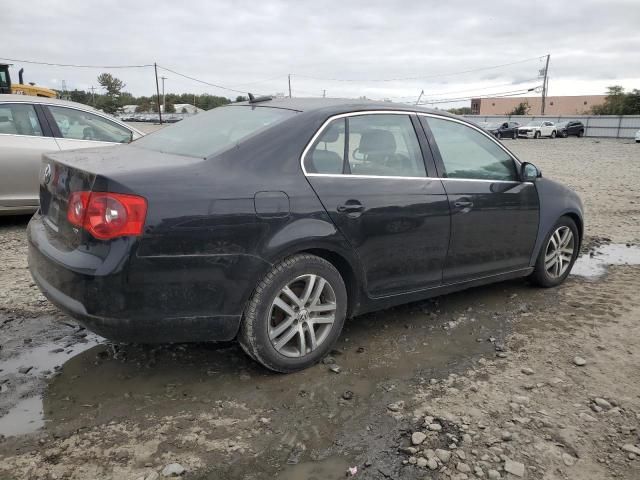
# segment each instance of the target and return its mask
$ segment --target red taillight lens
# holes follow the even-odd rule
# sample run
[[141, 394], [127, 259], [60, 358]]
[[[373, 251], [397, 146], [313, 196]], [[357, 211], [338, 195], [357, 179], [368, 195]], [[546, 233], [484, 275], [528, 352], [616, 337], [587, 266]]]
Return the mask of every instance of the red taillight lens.
[[71, 224], [83, 228], [96, 238], [106, 240], [122, 236], [134, 236], [142, 234], [147, 208], [146, 199], [139, 196], [106, 192], [74, 192], [69, 199], [67, 217]]

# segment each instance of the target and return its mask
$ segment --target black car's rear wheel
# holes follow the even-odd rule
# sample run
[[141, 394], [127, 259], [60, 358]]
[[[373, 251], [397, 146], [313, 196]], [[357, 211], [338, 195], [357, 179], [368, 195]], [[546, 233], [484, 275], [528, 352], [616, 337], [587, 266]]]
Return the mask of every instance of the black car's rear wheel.
[[332, 264], [322, 258], [308, 254], [299, 254], [288, 258], [273, 267], [257, 287], [247, 305], [238, 339], [243, 349], [253, 358], [271, 370], [286, 373], [301, 370], [318, 362], [331, 350], [338, 338], [345, 320], [347, 303], [347, 293], [342, 277]]
[[579, 252], [579, 233], [575, 222], [569, 217], [563, 216], [558, 221], [546, 238], [537, 260], [534, 271], [531, 275], [531, 280], [537, 285], [548, 288], [556, 286], [562, 283], [569, 274]]

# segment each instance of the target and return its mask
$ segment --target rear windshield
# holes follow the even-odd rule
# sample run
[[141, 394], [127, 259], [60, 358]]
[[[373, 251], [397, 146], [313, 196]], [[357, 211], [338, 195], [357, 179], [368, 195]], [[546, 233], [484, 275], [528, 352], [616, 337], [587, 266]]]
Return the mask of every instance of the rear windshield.
[[195, 157], [205, 158], [237, 144], [244, 139], [259, 132], [296, 114], [296, 111], [265, 107], [243, 106], [217, 107], [205, 113], [198, 114], [136, 140], [132, 145], [143, 148], [162, 152]]

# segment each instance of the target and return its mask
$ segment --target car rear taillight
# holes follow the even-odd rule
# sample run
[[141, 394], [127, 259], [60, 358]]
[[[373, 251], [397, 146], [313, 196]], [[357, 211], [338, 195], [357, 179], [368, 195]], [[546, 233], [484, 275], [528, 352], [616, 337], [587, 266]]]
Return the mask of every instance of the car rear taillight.
[[68, 200], [67, 219], [72, 225], [83, 228], [97, 239], [106, 240], [123, 236], [136, 236], [142, 234], [147, 208], [146, 199], [140, 196], [106, 192], [92, 192], [82, 191], [72, 193]]

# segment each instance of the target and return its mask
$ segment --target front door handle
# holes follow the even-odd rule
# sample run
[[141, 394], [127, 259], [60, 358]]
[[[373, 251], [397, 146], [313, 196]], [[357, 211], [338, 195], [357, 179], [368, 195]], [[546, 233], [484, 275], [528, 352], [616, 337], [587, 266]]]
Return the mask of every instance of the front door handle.
[[354, 213], [360, 213], [364, 211], [364, 207], [359, 201], [355, 200], [349, 200], [342, 205], [337, 206], [337, 211], [340, 213], [345, 213], [349, 214]]
[[473, 203], [472, 201], [456, 201], [454, 204], [455, 208], [466, 209], [472, 208], [474, 204]]

